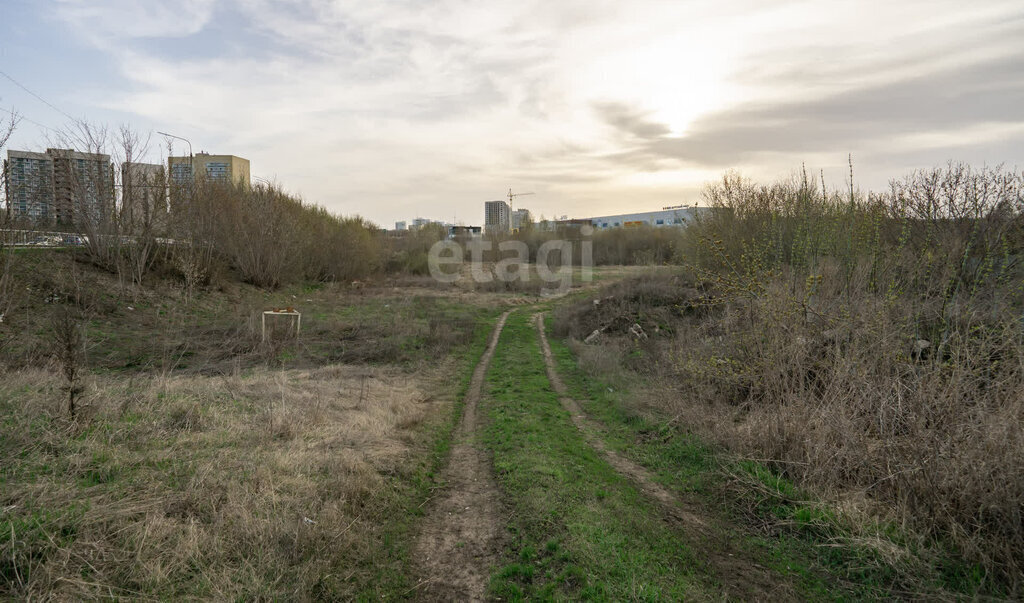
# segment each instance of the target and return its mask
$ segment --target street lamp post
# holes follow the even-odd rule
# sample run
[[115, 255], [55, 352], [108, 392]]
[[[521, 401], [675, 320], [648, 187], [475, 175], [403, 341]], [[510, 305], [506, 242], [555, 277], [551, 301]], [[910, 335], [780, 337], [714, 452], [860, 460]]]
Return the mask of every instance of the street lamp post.
[[[194, 165], [194, 157], [191, 142], [186, 138], [163, 132], [158, 132], [158, 134], [171, 138], [181, 140], [187, 143], [189, 150], [190, 180], [188, 189], [189, 203], [194, 205], [196, 188], [195, 187], [196, 179]], [[171, 211], [175, 211], [174, 204], [175, 206], [174, 191], [169, 187], [168, 193], [170, 194], [169, 203]], [[173, 178], [173, 174], [168, 174], [168, 178]], [[194, 208], [190, 208], [189, 211], [194, 211]], [[167, 183], [170, 184], [170, 179]], [[170, 164], [168, 168], [170, 171]]]
[[157, 133], [164, 136], [184, 141], [188, 144], [189, 149], [190, 167], [190, 176], [193, 182], [195, 181], [194, 164], [194, 159], [191, 142], [186, 138], [163, 132], [158, 131]]

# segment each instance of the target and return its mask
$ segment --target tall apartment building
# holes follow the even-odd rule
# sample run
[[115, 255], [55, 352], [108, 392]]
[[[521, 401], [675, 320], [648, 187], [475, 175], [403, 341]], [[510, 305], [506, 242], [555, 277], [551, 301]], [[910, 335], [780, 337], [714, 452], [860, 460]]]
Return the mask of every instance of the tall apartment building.
[[168, 208], [168, 192], [164, 166], [157, 164], [126, 162], [121, 167], [122, 192], [121, 217], [125, 224], [130, 225], [132, 231], [137, 232], [146, 229], [162, 230], [167, 224]]
[[508, 233], [511, 222], [510, 208], [507, 202], [501, 200], [485, 202], [485, 231], [488, 233]]
[[80, 153], [70, 149], [51, 149], [43, 153], [9, 150], [5, 168], [5, 177], [8, 212], [12, 218], [67, 225], [79, 224], [87, 220], [96, 223], [112, 215], [114, 208], [114, 189], [113, 168], [108, 154]]
[[105, 154], [83, 153], [68, 149], [47, 149], [47, 153], [53, 157], [54, 190], [55, 196], [55, 219], [58, 224], [81, 224], [85, 221], [97, 225], [113, 216], [115, 204], [113, 165], [110, 160], [110, 156]]
[[168, 171], [171, 182], [175, 184], [181, 184], [193, 181], [193, 170], [200, 178], [246, 185], [250, 185], [250, 164], [249, 160], [232, 155], [215, 155], [201, 152], [193, 156], [173, 157], [168, 157]]
[[47, 154], [24, 151], [8, 150], [7, 159], [4, 164], [6, 207], [9, 218], [27, 218], [34, 221], [46, 221], [51, 218], [54, 201], [53, 178], [53, 158]]

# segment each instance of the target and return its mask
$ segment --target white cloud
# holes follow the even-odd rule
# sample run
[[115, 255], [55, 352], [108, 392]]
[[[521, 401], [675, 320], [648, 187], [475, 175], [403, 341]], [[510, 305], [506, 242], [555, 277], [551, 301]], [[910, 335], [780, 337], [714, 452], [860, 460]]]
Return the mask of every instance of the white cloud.
[[210, 21], [213, 11], [215, 0], [178, 0], [174, 2], [139, 2], [135, 0], [107, 0], [103, 1], [81, 0], [56, 0], [56, 12], [58, 17], [72, 25], [83, 35], [98, 43], [125, 38], [145, 38], [184, 37], [197, 33]]
[[[746, 154], [732, 146], [725, 130], [710, 128], [721, 115], [763, 116], [755, 132], [771, 137], [770, 118], [786, 124], [784, 108], [888, 86], [924, 74], [955, 72], [955, 67], [1024, 54], [1010, 15], [1020, 15], [1016, 4], [1002, 1], [970, 5], [944, 0], [893, 3], [852, 1], [829, 3], [730, 0], [715, 2], [471, 2], [464, 0], [361, 2], [242, 0], [218, 3], [193, 0], [171, 4], [59, 0], [57, 14], [88, 41], [107, 51], [134, 86], [103, 98], [102, 104], [187, 133], [203, 149], [249, 156], [257, 175], [277, 175], [284, 184], [337, 211], [361, 212], [383, 223], [418, 212], [447, 218], [453, 212], [479, 222], [480, 203], [513, 185], [546, 192], [530, 201], [561, 207], [563, 213], [585, 213], [598, 204], [604, 212], [692, 200], [700, 181], [715, 173], [706, 160], [688, 162], [685, 153], [636, 153], [636, 140], [622, 134], [627, 130], [684, 140], [697, 135], [722, 161], [734, 153], [755, 173], [785, 172], [810, 156], [818, 160], [829, 141], [807, 148], [796, 145], [769, 152], [771, 139]], [[168, 38], [187, 46], [215, 25], [231, 39], [233, 52], [177, 54], [146, 40]], [[948, 140], [941, 125], [929, 124], [928, 134], [900, 139], [906, 151]], [[855, 129], [879, 116], [860, 114], [839, 125]], [[594, 111], [594, 107], [622, 107], [619, 116]], [[986, 133], [990, 130], [959, 124], [957, 132]], [[836, 159], [859, 149], [835, 148]], [[928, 99], [906, 98], [899, 109]], [[774, 110], [751, 113], [751, 103]], [[699, 153], [685, 142], [671, 147]]]

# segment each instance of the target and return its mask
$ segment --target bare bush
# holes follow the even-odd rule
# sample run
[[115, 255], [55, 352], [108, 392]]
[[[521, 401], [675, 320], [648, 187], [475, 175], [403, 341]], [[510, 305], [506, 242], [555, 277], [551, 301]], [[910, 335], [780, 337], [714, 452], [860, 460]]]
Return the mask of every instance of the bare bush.
[[[690, 229], [686, 268], [695, 285], [687, 295], [687, 282], [627, 283], [604, 294], [608, 299], [582, 303], [556, 314], [556, 330], [581, 338], [592, 329], [602, 327], [614, 343], [629, 338], [618, 326], [634, 321], [663, 333], [661, 348], [639, 350], [649, 360], [633, 370], [648, 370], [655, 361], [666, 392], [650, 398], [660, 409], [708, 437], [743, 453], [767, 460], [801, 483], [871, 502], [871, 508], [900, 525], [909, 526], [943, 555], [953, 557], [987, 592], [1020, 594], [1024, 581], [1024, 334], [1020, 317], [1024, 307], [1023, 173], [955, 165], [919, 172], [893, 182], [889, 191], [879, 194], [823, 190], [805, 178], [763, 186], [730, 174], [706, 194], [720, 210]], [[641, 297], [644, 289], [676, 288], [676, 295]], [[592, 352], [589, 362], [598, 365], [605, 360]]]
[[141, 161], [149, 152], [149, 141], [127, 126], [119, 128], [119, 169], [115, 169], [115, 177], [120, 178], [121, 198], [120, 211], [116, 214], [118, 238], [121, 247], [118, 261], [118, 272], [122, 275], [128, 275], [133, 286], [140, 287], [156, 261], [161, 249], [159, 238], [167, 236], [167, 226], [168, 210], [166, 205], [167, 175], [163, 168], [153, 171], [147, 168]]
[[58, 365], [64, 381], [62, 388], [67, 397], [67, 409], [69, 417], [73, 419], [76, 417], [76, 400], [83, 391], [81, 380], [81, 375], [84, 370], [83, 363], [84, 344], [81, 320], [73, 308], [63, 305], [55, 313], [52, 323], [53, 339], [53, 355]]

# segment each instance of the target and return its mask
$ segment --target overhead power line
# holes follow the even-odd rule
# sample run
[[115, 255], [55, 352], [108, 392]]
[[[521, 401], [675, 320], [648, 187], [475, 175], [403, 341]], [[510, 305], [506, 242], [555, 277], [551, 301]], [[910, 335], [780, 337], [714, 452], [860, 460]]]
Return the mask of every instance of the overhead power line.
[[16, 80], [8, 74], [1, 70], [0, 69], [0, 74], [7, 79], [49, 107], [73, 121], [78, 121], [73, 117], [46, 100]]
[[2, 111], [13, 116], [17, 116], [18, 119], [26, 121], [46, 130], [55, 131], [54, 129], [50, 127], [35, 121], [25, 116], [19, 112], [17, 113], [13, 111], [0, 107], [0, 111]]

